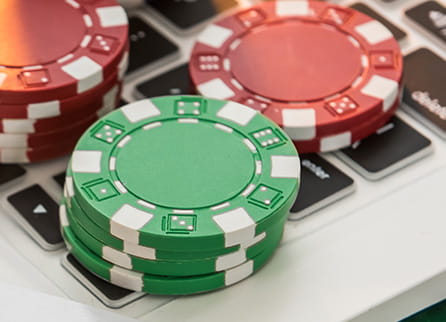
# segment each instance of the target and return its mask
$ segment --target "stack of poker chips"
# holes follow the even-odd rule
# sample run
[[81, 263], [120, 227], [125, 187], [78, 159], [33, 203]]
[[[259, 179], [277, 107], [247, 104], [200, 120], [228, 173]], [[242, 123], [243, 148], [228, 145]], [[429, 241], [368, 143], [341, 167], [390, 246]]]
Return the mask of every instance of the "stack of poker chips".
[[288, 212], [296, 197], [300, 182], [300, 162], [293, 143], [277, 125], [253, 109], [234, 102], [209, 99], [196, 96], [167, 96], [134, 102], [110, 113], [92, 125], [80, 139], [75, 148], [68, 168], [60, 214], [63, 236], [73, 256], [90, 271], [105, 280], [124, 288], [156, 294], [180, 295], [211, 291], [237, 283], [258, 270], [268, 261], [280, 242]]
[[223, 18], [210, 25], [199, 35], [191, 56], [190, 67], [191, 78], [198, 93], [207, 97], [232, 100], [247, 105], [261, 112], [281, 126], [294, 142], [300, 153], [326, 152], [344, 148], [372, 134], [389, 120], [399, 106], [402, 89], [403, 60], [398, 43], [389, 30], [377, 20], [355, 10], [326, 2], [301, 0], [263, 2]]
[[127, 66], [128, 54], [128, 21], [125, 12], [115, 0], [78, 0], [72, 1], [46, 0], [44, 4], [39, 1], [15, 0], [5, 0], [0, 2], [0, 40], [2, 44], [0, 52], [0, 163], [23, 163], [43, 161], [71, 153], [77, 140], [88, 127], [101, 116], [114, 109], [119, 103], [122, 78]]

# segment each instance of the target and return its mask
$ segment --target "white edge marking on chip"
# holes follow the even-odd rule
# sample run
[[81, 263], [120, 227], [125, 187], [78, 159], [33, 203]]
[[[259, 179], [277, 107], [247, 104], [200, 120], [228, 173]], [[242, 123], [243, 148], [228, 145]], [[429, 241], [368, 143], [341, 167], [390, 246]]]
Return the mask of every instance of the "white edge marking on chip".
[[121, 81], [123, 79], [128, 68], [129, 62], [129, 53], [127, 50], [123, 55], [123, 56], [118, 66], [118, 77]]
[[[92, 39], [92, 36], [90, 35], [85, 35], [80, 45], [81, 48], [87, 48], [87, 47], [90, 43]], [[60, 60], [58, 61], [61, 63], [63, 63]]]
[[124, 240], [138, 244], [139, 240], [139, 234], [138, 230], [147, 224], [153, 218], [153, 214], [144, 211], [134, 207], [128, 204], [124, 204], [121, 208], [117, 210], [111, 218], [110, 223], [110, 232], [112, 235]]
[[283, 128], [288, 135], [289, 135], [291, 139], [301, 141], [314, 139], [316, 136], [316, 114], [314, 109], [282, 109], [282, 118]]
[[123, 251], [126, 253], [142, 258], [150, 260], [156, 260], [156, 250], [153, 248], [139, 245], [134, 243], [130, 243], [126, 241], [124, 241], [123, 246]]
[[245, 262], [247, 258], [246, 257], [246, 253], [245, 249], [242, 249], [235, 252], [224, 255], [217, 257], [215, 265], [215, 271], [217, 272], [227, 270], [231, 268], [235, 267]]
[[27, 154], [27, 149], [4, 149], [0, 151], [0, 160], [1, 162], [14, 163], [25, 163], [29, 162], [29, 160]]
[[124, 194], [125, 193], [127, 193], [127, 189], [125, 187], [122, 183], [121, 181], [117, 180], [115, 181], [114, 182], [114, 183], [116, 187], [120, 192]]
[[[68, 54], [58, 59], [57, 62], [60, 64], [62, 64], [69, 60], [71, 60], [74, 56], [75, 55], [71, 53], [69, 54]], [[83, 46], [83, 42], [85, 41], [85, 36], [84, 39], [81, 44], [80, 46], [82, 47], [86, 47], [87, 46]]]
[[30, 104], [27, 107], [27, 114], [28, 118], [33, 119], [37, 119], [53, 117], [58, 116], [61, 114], [60, 109], [60, 102], [56, 100], [52, 101], [40, 103], [36, 103]]
[[113, 266], [110, 270], [110, 283], [129, 289], [136, 291], [142, 291], [143, 287], [143, 274], [128, 270], [117, 266]]
[[276, 4], [276, 14], [279, 16], [307, 16], [311, 13], [308, 2], [306, 1], [285, 1], [281, 0], [283, 1], [277, 1]]
[[77, 150], [73, 152], [72, 157], [71, 167], [73, 172], [78, 173], [101, 173], [101, 167], [102, 151], [97, 151]]
[[225, 285], [228, 286], [236, 283], [246, 278], [252, 274], [254, 270], [254, 263], [251, 259], [243, 264], [228, 270], [225, 273]]
[[229, 86], [219, 78], [216, 78], [209, 81], [197, 85], [197, 88], [198, 92], [205, 96], [218, 99], [228, 99], [234, 96], [235, 94]]
[[102, 251], [102, 253], [103, 259], [120, 266], [128, 269], [132, 269], [133, 267], [132, 262], [130, 256], [126, 254], [108, 246], [103, 246]]
[[76, 1], [72, 0], [66, 0], [66, 2], [74, 8], [76, 8], [76, 9], [80, 8], [79, 2], [78, 4]]
[[69, 224], [66, 211], [66, 206], [64, 205], [60, 205], [59, 208], [59, 214], [60, 222], [62, 227], [68, 227], [69, 225]]
[[146, 201], [142, 200], [138, 200], [137, 203], [140, 205], [150, 209], [156, 209], [156, 206]]
[[111, 171], [115, 171], [116, 169], [116, 157], [112, 157], [114, 156], [110, 157], [109, 162], [109, 170]]
[[0, 148], [12, 148], [10, 149], [19, 148], [27, 148], [28, 146], [28, 139], [26, 134], [18, 134], [0, 133]]
[[355, 27], [356, 32], [360, 34], [364, 38], [365, 38], [367, 42], [373, 45], [377, 44], [383, 41], [393, 38], [392, 33], [383, 24], [375, 20], [373, 20], [360, 25]]
[[244, 208], [240, 207], [235, 209], [219, 214], [213, 216], [213, 220], [220, 228], [224, 232], [225, 238], [225, 247], [230, 247], [235, 245], [239, 245], [255, 237], [255, 232], [256, 224], [254, 221]]
[[298, 179], [300, 175], [300, 161], [298, 156], [271, 155], [271, 177], [276, 178], [287, 178]]
[[249, 139], [243, 139], [244, 144], [245, 144], [252, 153], [256, 153], [257, 151], [256, 147], [255, 146]]
[[362, 88], [361, 93], [366, 95], [380, 99], [383, 101], [383, 109], [385, 112], [389, 110], [395, 102], [398, 97], [399, 91], [398, 83], [396, 81], [377, 75], [373, 75], [367, 84]]
[[216, 115], [221, 118], [231, 121], [240, 125], [245, 126], [257, 115], [257, 111], [251, 108], [241, 104], [235, 102], [229, 101], [218, 111]]
[[226, 208], [230, 206], [230, 203], [228, 202], [227, 202], [211, 207], [211, 210], [215, 211], [218, 210]]
[[77, 89], [77, 93], [82, 93], [90, 89], [95, 87], [103, 82], [102, 66], [97, 63], [90, 58], [86, 56], [82, 56], [75, 60], [63, 66], [62, 65], [62, 70], [69, 75], [77, 80], [78, 80]]
[[144, 99], [124, 106], [120, 109], [129, 122], [134, 123], [138, 122], [142, 120], [161, 115], [160, 111], [153, 103], [150, 99]]
[[103, 106], [115, 106], [118, 93], [119, 87], [118, 85], [114, 85], [103, 97], [102, 100]]
[[153, 122], [155, 123], [150, 123], [143, 126], [143, 130], [149, 130], [160, 126], [163, 124], [160, 122]]
[[107, 7], [97, 8], [96, 12], [99, 18], [101, 26], [105, 28], [109, 27], [124, 26], [128, 24], [127, 16], [124, 10], [121, 6], [111, 6]]
[[193, 124], [199, 123], [199, 120], [198, 119], [190, 118], [179, 118], [178, 121], [178, 123]]
[[240, 248], [246, 249], [251, 247], [258, 243], [264, 239], [266, 239], [265, 238], [267, 234], [266, 232], [262, 232], [262, 233], [256, 236], [251, 240], [246, 242], [246, 243], [241, 244]]
[[5, 73], [0, 73], [0, 88], [6, 79], [7, 77], [7, 74]]
[[231, 29], [226, 28], [213, 24], [211, 24], [199, 35], [197, 41], [203, 44], [213, 48], [220, 48], [225, 42], [228, 39], [232, 36], [233, 32]]
[[35, 129], [34, 126], [35, 120], [29, 119], [3, 119], [2, 122], [3, 127], [3, 131], [6, 133], [35, 133]]
[[78, 173], [101, 173], [101, 165], [102, 151], [94, 151], [78, 150], [73, 152], [72, 158], [72, 162], [71, 166], [73, 172]]
[[351, 132], [345, 132], [336, 135], [325, 137], [322, 138], [320, 144], [320, 151], [322, 152], [326, 152], [335, 150], [349, 146], [352, 142], [351, 141], [352, 139]]
[[65, 179], [65, 185], [67, 196], [68, 197], [73, 197], [75, 195], [73, 182], [73, 178], [71, 176], [67, 176]]
[[91, 16], [87, 14], [84, 14], [83, 17], [84, 22], [86, 27], [89, 28], [91, 28], [93, 26], [93, 22]]
[[99, 109], [96, 113], [96, 115], [100, 117], [100, 118], [107, 114], [116, 108], [115, 107], [114, 105], [113, 105], [109, 105], [111, 106], [104, 106]]
[[232, 133], [233, 131], [233, 129], [224, 125], [217, 123], [215, 124], [215, 128], [223, 131], [228, 133]]
[[178, 209], [174, 209], [171, 211], [175, 214], [194, 214], [194, 210]]
[[262, 161], [258, 160], [255, 161], [256, 165], [255, 175], [256, 173], [256, 175], [260, 175], [262, 172]]
[[241, 195], [246, 197], [247, 196], [255, 189], [255, 185], [254, 184], [250, 184], [241, 194]]
[[131, 139], [132, 138], [131, 135], [127, 135], [124, 137], [118, 142], [117, 147], [119, 148], [123, 148]]
[[231, 82], [234, 86], [235, 87], [240, 90], [243, 90], [243, 86], [234, 78], [231, 78], [230, 82], [231, 80]]

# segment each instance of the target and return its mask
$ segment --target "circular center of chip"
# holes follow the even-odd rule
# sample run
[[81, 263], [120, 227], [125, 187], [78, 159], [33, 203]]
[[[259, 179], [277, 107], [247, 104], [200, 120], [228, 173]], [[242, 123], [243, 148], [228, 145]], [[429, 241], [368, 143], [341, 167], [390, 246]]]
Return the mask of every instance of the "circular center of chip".
[[2, 44], [0, 50], [0, 65], [12, 67], [18, 67], [42, 65], [55, 61], [67, 55], [79, 46], [82, 41], [87, 29], [81, 11], [74, 8], [65, 1], [55, 0], [45, 1], [45, 4], [40, 1], [18, 0], [0, 0], [0, 44]]
[[292, 20], [253, 29], [242, 38], [239, 46], [228, 54], [231, 64], [231, 70], [235, 78], [247, 89], [259, 95], [278, 101], [301, 102], [320, 100], [349, 88], [362, 72], [361, 58], [362, 52], [360, 48], [356, 47], [347, 35], [333, 27], [324, 24]]
[[131, 138], [126, 145], [117, 152], [116, 167], [117, 175], [128, 191], [143, 200], [157, 205], [175, 209], [191, 209], [211, 206], [225, 202], [245, 189], [254, 175], [255, 160], [252, 153], [243, 142], [243, 137], [236, 132], [228, 133], [214, 127], [214, 123], [203, 121], [196, 123], [181, 123], [177, 120], [163, 121], [161, 126], [147, 130], [137, 130], [131, 134]]

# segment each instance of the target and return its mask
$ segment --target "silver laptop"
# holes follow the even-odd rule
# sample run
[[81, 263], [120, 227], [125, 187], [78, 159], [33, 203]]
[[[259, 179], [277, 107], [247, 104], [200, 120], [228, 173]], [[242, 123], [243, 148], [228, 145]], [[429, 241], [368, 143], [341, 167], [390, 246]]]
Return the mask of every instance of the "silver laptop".
[[[405, 57], [406, 90], [403, 103], [395, 118], [369, 138], [335, 153], [302, 156], [303, 188], [286, 224], [284, 240], [271, 261], [252, 277], [230, 288], [202, 295], [182, 297], [164, 297], [132, 292], [111, 285], [88, 273], [63, 247], [57, 225], [57, 202], [60, 197], [66, 159], [25, 166], [0, 166], [0, 281], [18, 285], [22, 290], [0, 283], [3, 305], [7, 305], [11, 317], [11, 303], [16, 303], [17, 320], [27, 320], [26, 310], [31, 300], [42, 305], [42, 310], [35, 309], [35, 319], [46, 321], [58, 320], [45, 308], [49, 306], [67, 309], [67, 313], [84, 321], [106, 321], [112, 319], [109, 311], [122, 316], [148, 321], [328, 321], [399, 321], [446, 298], [446, 257], [443, 252], [446, 241], [446, 122], [446, 1], [400, 0], [359, 0], [355, 1], [333, 1], [379, 17], [399, 40]], [[131, 45], [130, 66], [125, 82], [123, 101], [131, 101], [144, 97], [191, 92], [187, 64], [192, 46], [199, 32], [216, 18], [249, 5], [249, 0], [155, 0], [144, 2], [136, 0], [121, 0], [129, 8]], [[33, 291], [53, 296], [19, 296]]]

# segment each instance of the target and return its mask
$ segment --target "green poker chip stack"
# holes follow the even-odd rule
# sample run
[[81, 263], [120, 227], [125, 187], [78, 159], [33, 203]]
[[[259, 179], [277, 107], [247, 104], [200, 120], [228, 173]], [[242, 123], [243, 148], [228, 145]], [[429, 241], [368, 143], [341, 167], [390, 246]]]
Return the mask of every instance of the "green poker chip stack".
[[258, 112], [238, 103], [191, 96], [167, 96], [133, 102], [109, 114], [91, 126], [81, 138], [74, 151], [68, 168], [60, 214], [63, 236], [71, 253], [91, 272], [113, 284], [135, 291], [144, 291], [152, 294], [181, 295], [211, 291], [237, 283], [261, 268], [272, 255], [280, 242], [288, 212], [297, 195], [300, 182], [300, 162], [293, 143], [279, 127]]

